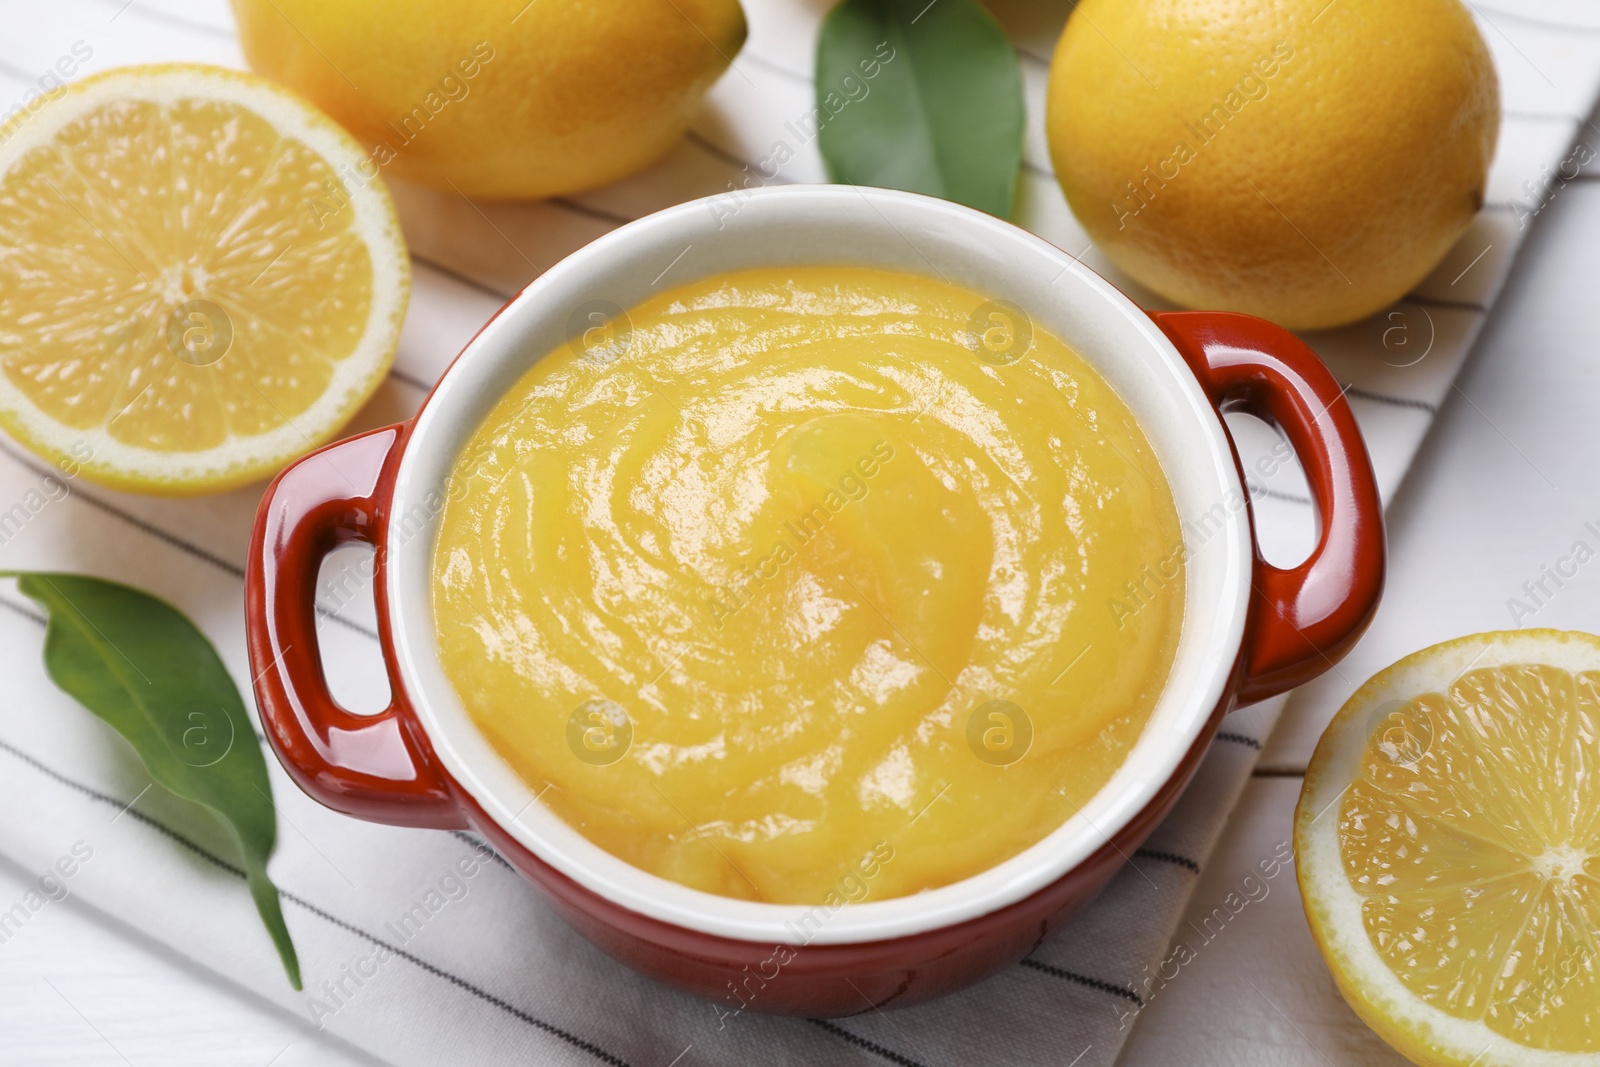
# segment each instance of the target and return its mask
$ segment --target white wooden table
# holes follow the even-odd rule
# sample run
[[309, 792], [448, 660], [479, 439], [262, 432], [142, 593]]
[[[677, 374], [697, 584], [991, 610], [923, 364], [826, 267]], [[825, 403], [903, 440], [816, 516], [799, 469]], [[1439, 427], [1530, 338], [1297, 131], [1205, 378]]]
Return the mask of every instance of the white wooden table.
[[[1594, 416], [1600, 390], [1600, 303], [1595, 300], [1595, 279], [1600, 276], [1600, 182], [1586, 180], [1567, 187], [1539, 220], [1506, 291], [1403, 487], [1389, 518], [1391, 567], [1384, 605], [1367, 636], [1340, 668], [1294, 696], [1192, 901], [1191, 917], [1208, 913], [1264, 855], [1289, 837], [1303, 772], [1325, 722], [1360, 682], [1406, 653], [1466, 633], [1515, 627], [1507, 599], [1525, 597], [1521, 586], [1570, 550], [1586, 522], [1600, 517], [1600, 425]], [[1126, 1064], [1310, 1065], [1403, 1064], [1343, 1004], [1311, 941], [1294, 883], [1280, 876], [1262, 902], [1250, 905], [1161, 992], [1141, 1017], [1121, 1061]], [[1580, 572], [1523, 625], [1600, 631], [1600, 568]]]
[[[1392, 564], [1387, 599], [1370, 633], [1341, 668], [1296, 696], [1271, 742], [1217, 853], [1208, 862], [1190, 907], [1197, 921], [1233, 890], [1255, 864], [1289, 838], [1300, 773], [1326, 720], [1357, 683], [1396, 658], [1438, 640], [1515, 624], [1506, 601], [1570, 547], [1586, 521], [1600, 520], [1600, 434], [1594, 414], [1600, 391], [1600, 304], [1593, 289], [1600, 274], [1600, 182], [1579, 181], [1562, 190], [1544, 211], [1468, 368], [1443, 410], [1390, 517]], [[172, 952], [69, 898], [50, 905], [0, 947], [0, 1067], [24, 1064], [224, 1065], [371, 1064], [373, 1060], [175, 956]], [[1155, 995], [1136, 1023], [1122, 1062], [1131, 1065], [1366, 1065], [1404, 1062], [1371, 1035], [1339, 998], [1309, 938], [1292, 878], [1283, 875]], [[1528, 624], [1600, 630], [1600, 566], [1581, 570]], [[34, 875], [0, 863], [0, 908], [21, 897]]]

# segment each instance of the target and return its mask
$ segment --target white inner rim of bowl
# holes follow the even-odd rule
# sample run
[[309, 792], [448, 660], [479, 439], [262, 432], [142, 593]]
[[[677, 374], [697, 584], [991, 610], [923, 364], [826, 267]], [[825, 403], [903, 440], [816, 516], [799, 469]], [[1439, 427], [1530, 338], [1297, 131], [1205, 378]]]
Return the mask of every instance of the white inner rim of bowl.
[[[444, 769], [517, 841], [559, 871], [611, 902], [662, 921], [738, 940], [795, 944], [794, 928], [815, 930], [809, 944], [852, 943], [904, 936], [969, 920], [1016, 902], [1051, 884], [1103, 846], [1139, 812], [1172, 774], [1218, 703], [1244, 635], [1253, 553], [1244, 497], [1221, 421], [1173, 346], [1137, 306], [1070, 255], [1017, 227], [973, 210], [915, 194], [841, 186], [792, 186], [753, 190], [682, 204], [615, 230], [544, 272], [471, 342], [420, 413], [396, 479], [391, 515], [422, 521], [390, 523], [386, 579], [399, 674]], [[809, 907], [740, 901], [694, 890], [634, 868], [586, 839], [545, 807], [477, 730], [440, 667], [432, 614], [432, 553], [438, 518], [422, 502], [443, 488], [457, 455], [491, 407], [535, 361], [566, 340], [568, 317], [582, 304], [600, 299], [628, 309], [656, 292], [720, 272], [760, 266], [849, 263], [933, 276], [1024, 307], [1037, 325], [1069, 343], [1104, 376], [1140, 420], [1172, 487], [1185, 534], [1187, 559], [1185, 611], [1179, 646], [1165, 690], [1125, 764], [1078, 814], [1024, 852], [971, 878], [921, 894], [821, 910]]]

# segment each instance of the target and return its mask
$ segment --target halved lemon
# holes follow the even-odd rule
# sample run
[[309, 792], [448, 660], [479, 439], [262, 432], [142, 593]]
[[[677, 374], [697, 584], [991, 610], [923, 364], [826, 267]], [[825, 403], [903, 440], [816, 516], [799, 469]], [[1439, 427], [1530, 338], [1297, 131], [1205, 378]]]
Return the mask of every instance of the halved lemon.
[[1318, 744], [1296, 814], [1297, 874], [1313, 934], [1347, 1002], [1384, 1040], [1417, 1064], [1467, 1067], [1600, 1065], [1600, 637], [1549, 629], [1474, 635], [1417, 652], [1376, 675], [1344, 705]]
[[333, 436], [374, 390], [392, 362], [409, 291], [409, 261], [390, 197], [368, 156], [345, 131], [298, 98], [253, 75], [195, 64], [120, 68], [70, 85], [43, 106], [0, 129], [0, 426], [64, 469], [116, 487], [175, 494], [213, 491], [260, 479]]

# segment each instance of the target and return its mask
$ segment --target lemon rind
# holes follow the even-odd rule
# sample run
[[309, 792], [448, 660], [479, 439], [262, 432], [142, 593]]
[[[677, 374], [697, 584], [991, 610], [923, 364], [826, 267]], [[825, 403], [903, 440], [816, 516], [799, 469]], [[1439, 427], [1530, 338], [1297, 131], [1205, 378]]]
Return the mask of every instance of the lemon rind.
[[1355, 774], [1379, 712], [1392, 700], [1409, 700], [1425, 692], [1442, 692], [1465, 670], [1536, 662], [1575, 673], [1600, 669], [1600, 636], [1542, 628], [1518, 631], [1475, 634], [1426, 648], [1405, 658], [1376, 675], [1350, 697], [1324, 733], [1309, 766], [1295, 818], [1297, 878], [1311, 931], [1345, 999], [1363, 1020], [1396, 1049], [1426, 1067], [1600, 1067], [1600, 1053], [1539, 1050], [1508, 1039], [1480, 1021], [1457, 1018], [1419, 999], [1386, 965], [1369, 939], [1361, 916], [1362, 897], [1350, 883], [1343, 866], [1338, 837], [1336, 805]]

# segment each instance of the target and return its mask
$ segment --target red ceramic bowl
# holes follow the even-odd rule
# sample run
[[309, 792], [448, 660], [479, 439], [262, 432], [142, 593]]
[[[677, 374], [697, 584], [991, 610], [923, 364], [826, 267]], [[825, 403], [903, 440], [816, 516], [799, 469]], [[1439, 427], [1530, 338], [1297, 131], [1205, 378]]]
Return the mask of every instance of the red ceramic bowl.
[[[1228, 710], [1307, 682], [1341, 657], [1365, 628], [1381, 596], [1385, 545], [1378, 493], [1355, 421], [1333, 377], [1297, 338], [1272, 324], [1232, 313], [1146, 313], [1074, 258], [1023, 230], [979, 212], [911, 193], [800, 185], [681, 205], [620, 228], [553, 267], [504, 307], [460, 354], [412, 421], [341, 442], [301, 460], [278, 477], [262, 502], [250, 550], [247, 598], [249, 648], [261, 720], [284, 766], [305, 791], [330, 807], [368, 820], [425, 827], [471, 827], [483, 835], [578, 929], [608, 953], [658, 979], [735, 1008], [814, 1015], [854, 1014], [872, 1006], [909, 1005], [958, 989], [1018, 960], [1094, 896], [1176, 802]], [[789, 263], [847, 263], [931, 274], [1008, 301], [1084, 355], [1132, 408], [1167, 473], [1186, 533], [1186, 610], [1174, 665], [1161, 698], [1125, 764], [1079, 814], [1021, 854], [964, 881], [912, 896], [827, 909], [737, 901], [692, 890], [631, 867], [588, 841], [543, 807], [475, 729], [439, 666], [431, 614], [431, 546], [454, 458], [489, 409], [535, 360], [590, 324], [592, 311], [630, 307], [664, 287], [725, 270]], [[376, 548], [378, 625], [394, 698], [379, 716], [354, 716], [331, 700], [320, 665], [312, 607], [319, 563], [335, 545], [361, 539]], [[1281, 426], [1304, 467], [1322, 524], [1316, 547], [1301, 566], [1280, 570], [1260, 558], [1241, 470], [1219, 412], [1244, 409]]]

